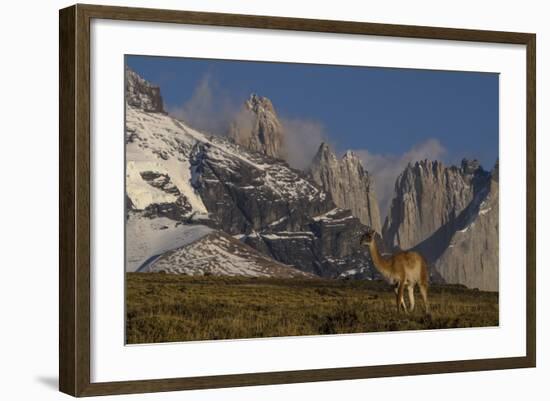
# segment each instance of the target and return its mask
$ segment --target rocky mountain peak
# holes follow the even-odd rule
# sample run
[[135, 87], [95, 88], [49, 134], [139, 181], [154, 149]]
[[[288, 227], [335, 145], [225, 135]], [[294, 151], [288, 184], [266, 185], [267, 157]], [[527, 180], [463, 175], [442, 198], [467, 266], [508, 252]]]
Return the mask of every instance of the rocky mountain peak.
[[275, 113], [273, 105], [270, 99], [266, 97], [260, 96], [254, 93], [252, 93], [249, 98], [245, 103], [248, 108], [252, 111], [256, 113], [260, 113], [265, 112]]
[[131, 106], [141, 109], [147, 112], [157, 112], [164, 113], [163, 102], [159, 87], [151, 84], [128, 67], [125, 68], [126, 82], [126, 103]]
[[332, 153], [330, 147], [326, 142], [322, 142], [319, 147], [318, 153]]
[[285, 158], [285, 141], [283, 127], [278, 117], [274, 107], [270, 99], [253, 93], [245, 102], [241, 111], [232, 123], [229, 130], [229, 137], [239, 144], [250, 150], [261, 153], [274, 158], [281, 159]]
[[333, 163], [337, 163], [338, 161], [336, 155], [332, 151], [327, 143], [322, 142], [318, 149], [317, 153], [314, 157], [312, 164], [316, 165], [320, 164]]
[[333, 200], [338, 207], [351, 210], [352, 214], [360, 219], [363, 224], [367, 225], [380, 232], [381, 228], [379, 208], [374, 191], [372, 179], [363, 166], [360, 160], [353, 152], [349, 151], [339, 160], [326, 143], [322, 143], [319, 148], [310, 166], [310, 173], [314, 181], [325, 191], [331, 194]]
[[474, 159], [470, 160], [470, 159], [463, 158], [461, 162], [461, 168], [464, 174], [474, 174], [478, 172], [481, 168], [481, 166], [478, 160]]
[[443, 171], [444, 167], [443, 163], [437, 160], [431, 160], [425, 159], [423, 160], [417, 161], [413, 163], [409, 162], [403, 174], [401, 175], [407, 175], [413, 174], [411, 175], [420, 174], [433, 174], [437, 175]]
[[361, 164], [361, 162], [360, 160], [353, 151], [349, 150], [347, 150], [344, 155], [343, 154], [342, 160], [348, 163], [355, 164]]

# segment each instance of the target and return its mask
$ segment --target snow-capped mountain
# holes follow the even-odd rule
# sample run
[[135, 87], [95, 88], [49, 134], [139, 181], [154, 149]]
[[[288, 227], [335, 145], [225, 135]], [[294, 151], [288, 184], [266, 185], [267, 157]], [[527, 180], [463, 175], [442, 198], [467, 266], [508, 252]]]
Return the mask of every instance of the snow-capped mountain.
[[152, 85], [133, 71], [126, 67], [125, 69], [126, 93], [126, 103], [131, 106], [152, 112], [164, 112], [163, 103], [159, 87]]
[[204, 225], [196, 224], [181, 224], [175, 220], [165, 217], [156, 217], [135, 211], [129, 213], [126, 223], [126, 271], [148, 271], [152, 263], [165, 253], [182, 247], [192, 243], [213, 232], [214, 230]]
[[498, 166], [490, 173], [482, 169], [477, 161], [464, 159], [459, 167], [454, 166], [446, 167], [440, 162], [426, 160], [409, 165], [397, 179], [395, 187], [395, 195], [383, 229], [383, 236], [388, 249], [414, 249], [420, 251], [435, 269], [433, 273], [438, 275], [447, 283], [457, 283], [486, 290], [498, 290]]
[[[210, 136], [192, 128], [183, 121], [177, 120], [159, 110], [151, 110], [152, 100], [146, 98], [157, 94], [150, 91], [151, 86], [128, 69], [127, 76], [140, 84], [127, 84], [127, 96], [132, 99], [138, 98], [141, 102], [126, 102], [126, 141], [127, 271], [154, 271], [161, 268], [166, 271], [202, 274], [208, 271], [217, 274], [251, 274], [292, 275], [293, 267], [302, 271], [335, 278], [342, 272], [358, 266], [369, 267], [369, 259], [359, 244], [359, 237], [366, 227], [347, 210], [338, 210], [330, 195], [324, 191], [303, 172], [291, 168], [283, 161], [261, 151], [251, 150], [226, 137]], [[202, 257], [210, 257], [216, 248], [220, 255], [233, 252], [235, 257], [226, 267], [198, 263]], [[244, 267], [246, 258], [257, 261], [256, 267]], [[251, 247], [262, 254], [262, 260], [251, 254]], [[240, 246], [229, 235], [240, 239]]]
[[230, 126], [229, 135], [235, 143], [239, 144], [250, 150], [275, 158], [281, 159], [285, 159], [285, 139], [282, 125], [278, 117], [274, 107], [270, 99], [252, 93], [249, 98], [244, 104], [242, 109]]
[[174, 250], [165, 253], [157, 259], [148, 271], [155, 272], [162, 272], [193, 275], [218, 275], [260, 277], [314, 277], [291, 266], [281, 264], [265, 256], [237, 239], [221, 231], [216, 230], [192, 242]]
[[342, 208], [350, 209], [354, 216], [358, 217], [362, 223], [371, 227], [377, 232], [381, 232], [380, 214], [377, 200], [374, 191], [374, 185], [370, 176], [363, 166], [361, 161], [353, 152], [349, 151], [339, 160], [326, 143], [322, 143], [310, 166], [310, 172], [315, 182], [322, 188], [331, 195], [336, 205]]

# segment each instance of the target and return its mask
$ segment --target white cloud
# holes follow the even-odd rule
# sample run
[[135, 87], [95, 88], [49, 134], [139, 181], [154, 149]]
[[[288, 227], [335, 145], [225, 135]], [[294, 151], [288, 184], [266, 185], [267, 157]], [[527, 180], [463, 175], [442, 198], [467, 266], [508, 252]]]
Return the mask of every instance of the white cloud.
[[242, 139], [246, 139], [249, 134], [254, 128], [256, 118], [253, 112], [248, 109], [242, 106], [239, 111], [232, 116], [231, 115], [230, 130], [239, 144]]
[[320, 122], [312, 120], [292, 118], [292, 119], [281, 117], [280, 120], [284, 131], [286, 146], [286, 153], [288, 164], [295, 168], [305, 169], [309, 166], [319, 147], [322, 141], [327, 142], [327, 137], [324, 126]]
[[[251, 112], [242, 107], [245, 99], [233, 97], [216, 83], [207, 73], [199, 82], [190, 99], [180, 106], [171, 108], [168, 110], [171, 115], [186, 122], [193, 127], [212, 134], [221, 135], [227, 135], [231, 125], [239, 127], [236, 132], [249, 132], [253, 128], [254, 118]], [[315, 154], [321, 142], [328, 140], [324, 127], [320, 122], [308, 119], [294, 118], [288, 118], [278, 115], [284, 131], [286, 146], [287, 161], [293, 167], [303, 169], [308, 166]]]
[[416, 145], [406, 152], [400, 155], [396, 154], [374, 154], [365, 149], [353, 150], [361, 159], [364, 166], [374, 178], [376, 195], [379, 201], [382, 217], [386, 216], [392, 199], [394, 195], [394, 188], [395, 182], [400, 173], [404, 170], [408, 163], [419, 161], [424, 159], [435, 160], [440, 160], [446, 155], [447, 151], [438, 139], [433, 138]]
[[239, 111], [241, 105], [227, 93], [222, 90], [217, 83], [216, 84], [207, 73], [201, 80], [195, 89], [190, 99], [182, 105], [168, 110], [171, 115], [186, 122], [196, 128], [212, 134], [221, 135], [225, 135], [229, 125], [233, 118]]

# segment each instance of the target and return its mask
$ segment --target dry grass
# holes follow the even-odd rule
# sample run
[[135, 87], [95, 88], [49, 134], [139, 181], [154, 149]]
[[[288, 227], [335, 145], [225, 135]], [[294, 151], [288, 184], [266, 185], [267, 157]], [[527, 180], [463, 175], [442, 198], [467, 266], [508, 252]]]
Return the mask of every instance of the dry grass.
[[282, 279], [204, 276], [200, 277], [154, 273], [128, 273], [126, 282], [127, 310], [126, 333], [129, 344], [161, 342], [308, 335], [467, 327], [498, 326], [498, 293], [490, 293], [467, 289], [460, 286], [437, 286], [430, 289], [431, 315], [425, 315], [420, 295], [416, 292], [417, 307], [414, 313], [406, 315], [396, 311], [393, 289], [384, 282], [328, 280], [322, 279]]

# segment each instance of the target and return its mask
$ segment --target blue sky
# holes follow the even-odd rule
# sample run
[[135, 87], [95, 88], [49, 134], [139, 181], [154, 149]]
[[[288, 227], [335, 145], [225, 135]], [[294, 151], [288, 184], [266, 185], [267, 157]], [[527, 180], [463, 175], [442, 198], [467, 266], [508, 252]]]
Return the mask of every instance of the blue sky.
[[[207, 111], [210, 118], [197, 120], [195, 125], [212, 124], [223, 114], [240, 106], [251, 92], [271, 99], [279, 115], [290, 122], [310, 124], [304, 130], [313, 138], [325, 138], [339, 154], [349, 149], [364, 151], [364, 161], [370, 171], [382, 168], [376, 164], [400, 164], [405, 156], [435, 158], [448, 163], [458, 163], [463, 157], [476, 158], [490, 171], [498, 156], [498, 111], [499, 81], [498, 74], [404, 69], [251, 62], [139, 56], [126, 56], [126, 64], [149, 81], [160, 86], [166, 108], [176, 115], [180, 112], [192, 119], [200, 112], [191, 110]], [[214, 125], [196, 128], [216, 130]]]

